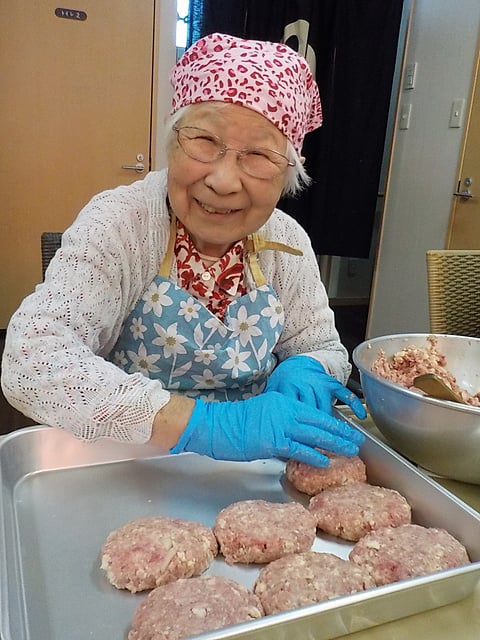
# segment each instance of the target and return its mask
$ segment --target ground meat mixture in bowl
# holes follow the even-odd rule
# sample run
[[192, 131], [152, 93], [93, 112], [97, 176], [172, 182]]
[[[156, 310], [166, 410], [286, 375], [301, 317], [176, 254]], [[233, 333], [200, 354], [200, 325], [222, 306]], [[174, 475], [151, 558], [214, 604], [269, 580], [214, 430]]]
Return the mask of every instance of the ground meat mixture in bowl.
[[[423, 468], [438, 475], [465, 482], [480, 484], [480, 406], [478, 406], [480, 386], [480, 339], [462, 336], [421, 334], [399, 334], [373, 338], [362, 343], [354, 349], [353, 360], [359, 371], [362, 389], [370, 415], [381, 433], [392, 447]], [[467, 404], [432, 398], [415, 389], [410, 388], [414, 377], [425, 373], [435, 373], [462, 395]]]
[[410, 344], [400, 350], [389, 357], [381, 350], [372, 365], [371, 370], [389, 381], [417, 390], [414, 386], [414, 378], [426, 374], [434, 374], [445, 382], [451, 389], [457, 393], [464, 402], [473, 406], [480, 406], [480, 390], [474, 394], [458, 385], [456, 378], [448, 368], [446, 355], [438, 350], [438, 336], [428, 335], [426, 347]]

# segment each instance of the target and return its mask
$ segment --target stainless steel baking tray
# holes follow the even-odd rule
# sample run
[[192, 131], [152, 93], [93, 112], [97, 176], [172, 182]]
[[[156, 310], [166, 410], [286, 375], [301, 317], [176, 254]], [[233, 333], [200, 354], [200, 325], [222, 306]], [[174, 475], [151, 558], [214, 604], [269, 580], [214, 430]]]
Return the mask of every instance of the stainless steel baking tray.
[[[135, 608], [145, 596], [117, 590], [109, 584], [99, 566], [101, 544], [111, 530], [133, 518], [159, 514], [191, 519], [212, 525], [218, 511], [233, 501], [244, 499], [264, 499], [274, 501], [307, 500], [284, 481], [284, 464], [278, 460], [243, 463], [214, 461], [194, 454], [159, 456], [150, 446], [133, 446], [104, 441], [93, 444], [82, 443], [61, 430], [40, 426], [17, 430], [0, 442], [0, 573], [1, 632], [3, 640], [126, 640]], [[480, 515], [368, 433], [361, 454], [367, 465], [369, 481], [399, 490], [412, 503], [414, 521], [422, 525], [444, 527], [465, 544], [473, 561], [471, 565], [366, 591], [198, 636], [210, 640], [232, 638], [258, 640], [300, 637], [326, 640], [459, 600], [471, 593], [480, 575]], [[258, 567], [228, 566], [218, 557], [208, 572], [225, 575], [252, 587]], [[319, 536], [313, 548], [346, 557], [352, 545], [327, 536]]]

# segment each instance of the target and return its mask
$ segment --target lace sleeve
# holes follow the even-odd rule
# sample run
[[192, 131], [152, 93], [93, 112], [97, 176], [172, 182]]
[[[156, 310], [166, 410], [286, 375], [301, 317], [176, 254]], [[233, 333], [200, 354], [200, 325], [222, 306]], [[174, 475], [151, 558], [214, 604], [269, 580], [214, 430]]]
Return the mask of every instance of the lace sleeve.
[[121, 187], [98, 195], [82, 210], [74, 224], [63, 234], [62, 246], [50, 264], [43, 282], [24, 301], [12, 318], [8, 328], [2, 366], [2, 388], [9, 402], [21, 412], [42, 424], [64, 428], [80, 438], [90, 440], [104, 437], [133, 442], [145, 442], [150, 438], [154, 415], [171, 397], [158, 381], [149, 380], [140, 374], [127, 374], [105, 359], [117, 340], [124, 319], [155, 274], [162, 251], [168, 239], [168, 214], [157, 201], [148, 198], [149, 181], [157, 180], [157, 191], [162, 191], [163, 183], [158, 175], [126, 187]]

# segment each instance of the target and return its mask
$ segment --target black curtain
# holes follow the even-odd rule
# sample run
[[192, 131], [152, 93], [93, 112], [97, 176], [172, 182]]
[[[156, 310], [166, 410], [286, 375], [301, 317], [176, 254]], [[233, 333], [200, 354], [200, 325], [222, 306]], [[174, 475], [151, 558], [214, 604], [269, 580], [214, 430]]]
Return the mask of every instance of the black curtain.
[[[284, 40], [286, 24], [290, 33], [307, 28], [308, 44], [316, 55], [316, 76], [322, 100], [324, 123], [320, 129], [307, 135], [303, 147], [308, 172], [314, 183], [297, 198], [284, 199], [279, 205], [298, 220], [309, 234], [317, 254], [369, 258], [375, 214], [403, 4], [403, 0], [279, 0], [268, 0], [191, 0], [191, 22], [189, 44], [204, 35], [217, 31], [242, 37], [276, 41]], [[301, 40], [292, 34], [285, 42], [308, 57], [301, 47]]]

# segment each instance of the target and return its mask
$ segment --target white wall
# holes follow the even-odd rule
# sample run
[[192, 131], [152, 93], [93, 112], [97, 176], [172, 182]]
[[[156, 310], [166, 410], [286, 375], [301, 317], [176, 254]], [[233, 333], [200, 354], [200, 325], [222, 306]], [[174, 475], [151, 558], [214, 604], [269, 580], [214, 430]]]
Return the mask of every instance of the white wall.
[[449, 123], [452, 101], [459, 98], [470, 100], [471, 83], [476, 59], [480, 21], [480, 0], [415, 0], [410, 35], [406, 53], [406, 63], [417, 61], [418, 66], [415, 89], [401, 89], [399, 99], [400, 105], [412, 104], [410, 129], [399, 130], [397, 119], [390, 174], [372, 289], [367, 337], [396, 333], [429, 331], [425, 255], [427, 249], [444, 248], [452, 203], [452, 194], [456, 189], [457, 175], [464, 132], [464, 128], [450, 128]]

